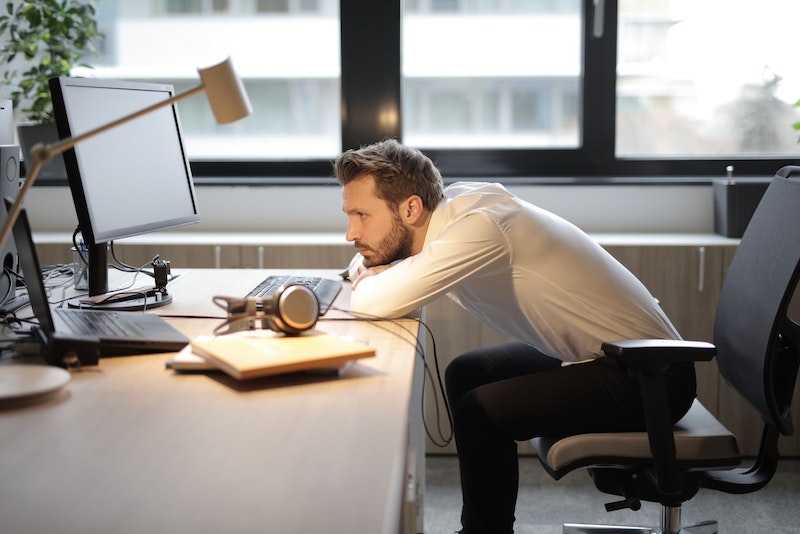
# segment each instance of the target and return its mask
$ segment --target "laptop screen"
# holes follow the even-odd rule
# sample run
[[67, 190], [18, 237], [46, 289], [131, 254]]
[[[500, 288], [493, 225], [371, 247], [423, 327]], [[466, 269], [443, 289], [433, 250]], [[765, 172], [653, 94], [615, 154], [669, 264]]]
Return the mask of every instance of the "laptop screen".
[[[29, 223], [25, 209], [22, 209], [13, 228], [13, 232], [31, 305], [35, 316], [44, 334], [48, 335], [54, 332], [54, 324], [48, 302], [44, 284], [42, 278], [38, 258], [35, 250]], [[5, 199], [6, 211], [10, 210], [11, 204], [8, 199]]]

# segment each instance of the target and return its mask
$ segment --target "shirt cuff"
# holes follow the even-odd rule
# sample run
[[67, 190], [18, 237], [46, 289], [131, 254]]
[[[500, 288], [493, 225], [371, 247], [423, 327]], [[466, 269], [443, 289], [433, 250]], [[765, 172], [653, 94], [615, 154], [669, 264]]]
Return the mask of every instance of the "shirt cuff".
[[363, 256], [358, 252], [352, 259], [347, 269], [348, 274], [348, 278], [352, 283], [357, 277], [361, 268], [363, 267]]

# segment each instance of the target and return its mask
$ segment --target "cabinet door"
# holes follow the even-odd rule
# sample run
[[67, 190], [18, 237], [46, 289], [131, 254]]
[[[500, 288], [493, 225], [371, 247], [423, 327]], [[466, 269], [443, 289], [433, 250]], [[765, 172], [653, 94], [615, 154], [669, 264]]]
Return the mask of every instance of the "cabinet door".
[[57, 243], [50, 243], [46, 244], [35, 244], [37, 255], [41, 266], [49, 265], [70, 263], [73, 261], [71, 249], [72, 245], [61, 244]]
[[236, 268], [241, 266], [239, 246], [225, 245], [218, 246], [209, 244], [191, 245], [187, 244], [173, 245], [145, 245], [120, 243], [115, 245], [115, 249], [120, 260], [137, 267], [151, 260], [157, 253], [163, 259], [171, 262], [172, 268]]
[[[723, 247], [669, 246], [620, 246], [606, 248], [612, 255], [638, 277], [656, 299], [681, 335], [685, 340], [711, 341], [713, 333], [713, 319], [720, 292], [723, 254]], [[697, 398], [715, 415], [718, 409], [718, 370], [716, 362], [697, 362]]]
[[311, 245], [249, 245], [240, 247], [242, 267], [249, 268], [324, 269], [344, 269], [355, 254], [355, 250], [352, 245]]

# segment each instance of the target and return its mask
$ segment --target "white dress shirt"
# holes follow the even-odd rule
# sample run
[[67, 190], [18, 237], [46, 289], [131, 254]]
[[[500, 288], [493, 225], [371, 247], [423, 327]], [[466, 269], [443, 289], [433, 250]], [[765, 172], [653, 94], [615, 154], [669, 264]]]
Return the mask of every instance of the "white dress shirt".
[[[639, 280], [580, 229], [556, 215], [513, 196], [501, 184], [461, 182], [445, 188], [445, 198], [432, 213], [422, 250], [379, 274], [362, 279], [351, 297], [351, 310], [384, 317], [400, 317], [446, 293], [458, 304], [498, 330], [568, 363], [598, 357], [603, 342], [625, 339], [681, 339], [679, 334], [649, 292]], [[352, 277], [364, 258], [357, 254], [350, 266]]]

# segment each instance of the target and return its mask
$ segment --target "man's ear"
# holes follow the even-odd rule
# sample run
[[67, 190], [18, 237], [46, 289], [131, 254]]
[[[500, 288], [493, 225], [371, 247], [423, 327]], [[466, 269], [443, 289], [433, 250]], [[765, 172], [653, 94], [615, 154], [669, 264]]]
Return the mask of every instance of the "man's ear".
[[420, 220], [424, 212], [424, 206], [421, 197], [417, 195], [412, 195], [400, 204], [399, 209], [401, 219], [405, 224], [413, 225]]

